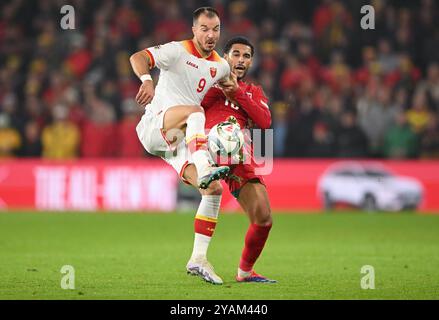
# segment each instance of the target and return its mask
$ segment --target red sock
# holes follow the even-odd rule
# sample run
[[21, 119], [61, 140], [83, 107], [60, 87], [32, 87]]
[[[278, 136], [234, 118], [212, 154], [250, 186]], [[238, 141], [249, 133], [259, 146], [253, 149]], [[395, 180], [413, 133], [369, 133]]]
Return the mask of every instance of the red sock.
[[215, 219], [204, 219], [196, 218], [194, 222], [194, 229], [195, 233], [202, 234], [209, 237], [212, 237], [216, 226], [216, 221], [213, 220]]
[[261, 253], [263, 249], [269, 234], [272, 225], [263, 226], [255, 224], [251, 224], [247, 232], [245, 239], [245, 245], [242, 254], [239, 266], [240, 269], [246, 272], [251, 271], [256, 261]]
[[207, 137], [204, 135], [193, 135], [195, 136], [188, 138], [190, 139], [186, 139], [186, 143], [189, 150], [191, 154], [197, 151], [202, 150], [207, 150]]

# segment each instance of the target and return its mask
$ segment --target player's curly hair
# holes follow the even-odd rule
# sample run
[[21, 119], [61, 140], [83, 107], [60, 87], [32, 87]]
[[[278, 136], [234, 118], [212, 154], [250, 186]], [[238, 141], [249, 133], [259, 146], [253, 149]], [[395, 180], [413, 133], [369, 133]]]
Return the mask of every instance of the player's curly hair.
[[205, 14], [208, 18], [212, 18], [216, 16], [219, 17], [219, 13], [218, 12], [215, 8], [211, 7], [200, 7], [193, 12], [193, 24], [195, 25], [200, 15]]
[[253, 57], [254, 53], [254, 47], [252, 43], [251, 43], [249, 39], [243, 36], [237, 36], [228, 40], [224, 48], [224, 53], [227, 54], [230, 52], [231, 48], [234, 44], [242, 44], [250, 47], [251, 49], [251, 54]]

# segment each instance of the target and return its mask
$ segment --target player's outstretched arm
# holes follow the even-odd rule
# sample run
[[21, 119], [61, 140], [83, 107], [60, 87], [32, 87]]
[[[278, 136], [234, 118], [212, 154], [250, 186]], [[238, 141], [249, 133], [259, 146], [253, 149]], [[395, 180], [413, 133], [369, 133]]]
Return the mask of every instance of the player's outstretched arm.
[[139, 78], [142, 82], [142, 83], [136, 96], [136, 101], [139, 105], [144, 106], [151, 102], [154, 96], [154, 87], [152, 79], [150, 75], [150, 67], [151, 63], [148, 54], [144, 51], [139, 51], [130, 56], [130, 61], [131, 65], [134, 72]]
[[241, 106], [246, 112], [249, 117], [256, 125], [262, 129], [266, 129], [270, 127], [271, 123], [271, 114], [269, 108], [267, 104], [268, 100], [263, 93], [262, 89], [260, 87], [251, 98], [238, 86], [237, 78], [235, 74], [231, 73], [230, 79], [222, 81], [219, 84], [222, 90], [228, 99], [233, 102]]
[[268, 104], [268, 100], [260, 87], [256, 87], [258, 88], [253, 92], [253, 96], [251, 97], [244, 92], [243, 90], [239, 89], [235, 92], [234, 98], [241, 107], [245, 110], [249, 117], [258, 127], [262, 129], [266, 129], [270, 128], [271, 124], [271, 113]]

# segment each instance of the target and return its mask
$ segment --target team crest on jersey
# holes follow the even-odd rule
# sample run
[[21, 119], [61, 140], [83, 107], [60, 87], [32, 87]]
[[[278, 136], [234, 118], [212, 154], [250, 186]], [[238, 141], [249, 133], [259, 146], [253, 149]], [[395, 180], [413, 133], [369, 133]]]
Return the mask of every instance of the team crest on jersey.
[[213, 67], [210, 68], [210, 73], [212, 78], [216, 78], [215, 77], [217, 73], [217, 68]]

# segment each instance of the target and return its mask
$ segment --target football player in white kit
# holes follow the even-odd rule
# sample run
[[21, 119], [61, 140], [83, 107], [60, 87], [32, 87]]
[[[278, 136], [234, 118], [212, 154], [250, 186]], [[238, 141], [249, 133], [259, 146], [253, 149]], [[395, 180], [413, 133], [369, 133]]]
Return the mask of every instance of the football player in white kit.
[[[195, 165], [197, 176], [197, 187], [203, 195], [195, 219], [195, 236], [193, 253], [186, 267], [188, 273], [199, 276], [210, 283], [222, 284], [222, 280], [215, 272], [211, 264], [207, 261], [206, 252], [211, 237], [206, 236], [209, 232], [211, 224], [217, 222], [222, 192], [222, 187], [219, 180], [227, 176], [230, 170], [228, 166], [214, 167], [207, 149], [207, 138], [205, 134], [205, 117], [201, 102], [206, 93], [216, 82], [230, 78], [230, 65], [214, 50], [220, 34], [220, 20], [217, 11], [210, 7], [202, 7], [193, 12], [193, 40], [176, 41], [138, 51], [131, 56], [130, 60], [133, 70], [142, 82], [135, 100], [142, 106], [145, 106], [145, 112], [136, 128], [138, 136], [145, 149], [151, 154], [159, 156], [174, 168], [182, 178], [187, 166]], [[159, 79], [155, 89], [149, 71], [156, 66], [160, 69]]]

